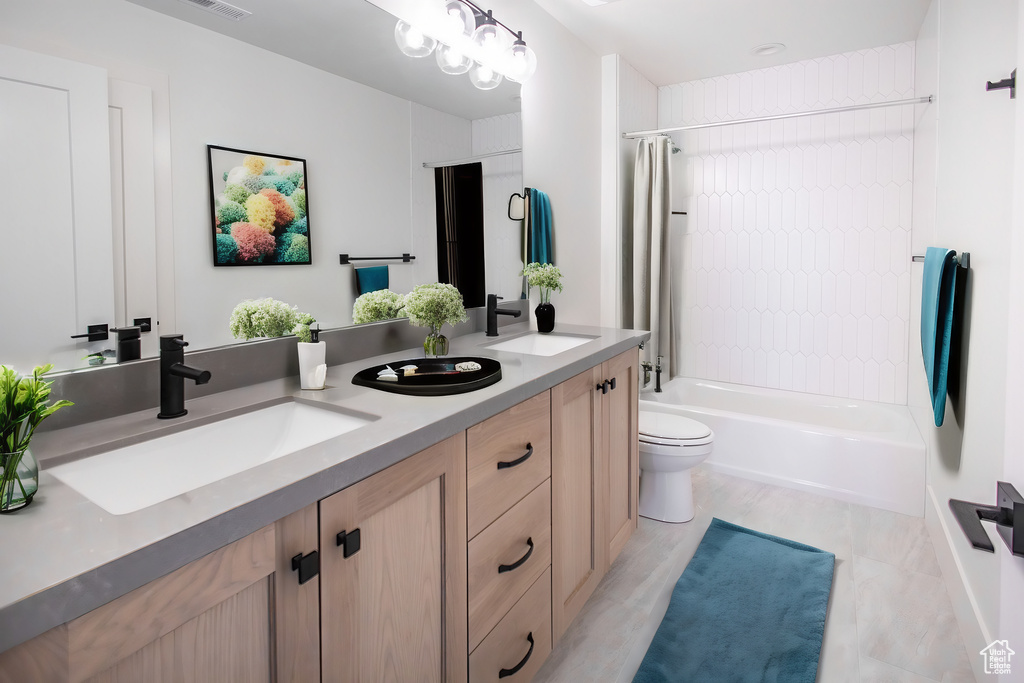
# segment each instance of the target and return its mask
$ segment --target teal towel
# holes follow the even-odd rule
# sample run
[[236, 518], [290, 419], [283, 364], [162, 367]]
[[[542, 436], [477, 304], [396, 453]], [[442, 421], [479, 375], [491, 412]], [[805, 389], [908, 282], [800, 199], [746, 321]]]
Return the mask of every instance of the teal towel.
[[957, 270], [956, 251], [929, 246], [925, 255], [922, 292], [921, 346], [932, 405], [935, 425], [941, 427], [944, 418], [947, 388], [949, 356], [954, 313]]
[[549, 197], [542, 191], [535, 189], [530, 189], [529, 193], [530, 203], [528, 241], [528, 262], [535, 262], [543, 264], [552, 263], [552, 212]]
[[835, 555], [816, 548], [741, 527], [715, 518], [674, 588], [668, 610], [635, 677], [634, 683], [768, 682], [815, 683], [835, 562]]
[[370, 292], [389, 288], [389, 274], [388, 265], [374, 267], [358, 268], [355, 269], [357, 278], [358, 290], [360, 295]]

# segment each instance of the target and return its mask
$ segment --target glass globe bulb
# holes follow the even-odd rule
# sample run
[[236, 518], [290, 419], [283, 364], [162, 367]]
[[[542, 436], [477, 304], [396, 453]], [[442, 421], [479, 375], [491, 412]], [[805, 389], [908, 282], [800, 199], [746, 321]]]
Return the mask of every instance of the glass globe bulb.
[[510, 80], [519, 83], [525, 83], [537, 70], [537, 57], [533, 50], [526, 45], [522, 40], [517, 40], [508, 53], [505, 70], [505, 76]]
[[502, 59], [508, 48], [508, 34], [494, 22], [489, 14], [472, 34], [471, 40], [478, 49], [480, 58], [491, 63], [497, 63]]
[[471, 9], [459, 0], [448, 0], [441, 2], [437, 11], [433, 13], [436, 23], [430, 27], [432, 34], [436, 36], [439, 41], [450, 44], [464, 37], [470, 36], [476, 27], [475, 17]]
[[416, 27], [399, 19], [396, 25], [395, 36], [396, 43], [402, 52], [408, 56], [416, 58], [426, 57], [434, 51], [437, 41], [424, 33]]
[[477, 64], [469, 73], [469, 77], [474, 86], [482, 90], [488, 90], [496, 88], [502, 82], [503, 78], [502, 74], [496, 71], [490, 67], [482, 64]]
[[436, 52], [436, 57], [438, 65], [442, 71], [448, 74], [455, 75], [465, 74], [473, 65], [472, 59], [457, 48], [441, 43]]

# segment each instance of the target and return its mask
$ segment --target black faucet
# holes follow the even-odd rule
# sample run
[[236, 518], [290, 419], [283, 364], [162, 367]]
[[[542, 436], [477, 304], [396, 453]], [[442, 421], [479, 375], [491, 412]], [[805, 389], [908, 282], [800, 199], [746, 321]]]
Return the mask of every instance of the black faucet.
[[514, 317], [518, 317], [522, 314], [520, 310], [499, 309], [496, 302], [503, 298], [493, 294], [488, 294], [486, 311], [487, 317], [487, 323], [486, 336], [498, 336], [497, 325], [497, 315], [509, 315]]
[[117, 336], [116, 353], [116, 362], [120, 363], [128, 361], [137, 360], [141, 358], [141, 326], [127, 326], [122, 328], [112, 328], [111, 331], [115, 332]]
[[662, 393], [661, 382], [661, 374], [662, 370], [661, 363], [662, 356], [658, 355], [656, 361], [655, 370], [656, 380], [655, 393]]
[[160, 411], [157, 418], [168, 419], [184, 416], [188, 412], [184, 407], [184, 379], [192, 379], [197, 385], [208, 383], [212, 375], [209, 371], [192, 368], [184, 364], [184, 347], [189, 346], [181, 334], [160, 335]]

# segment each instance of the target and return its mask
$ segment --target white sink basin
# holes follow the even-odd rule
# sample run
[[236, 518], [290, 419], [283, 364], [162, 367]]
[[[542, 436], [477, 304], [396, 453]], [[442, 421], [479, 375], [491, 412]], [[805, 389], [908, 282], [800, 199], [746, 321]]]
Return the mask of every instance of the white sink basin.
[[493, 350], [544, 356], [552, 356], [568, 350], [591, 341], [597, 337], [582, 335], [571, 335], [528, 333], [489, 345], [485, 347]]
[[112, 514], [119, 515], [139, 510], [356, 429], [378, 418], [292, 401], [279, 403], [221, 420], [112, 450], [47, 469], [54, 476]]

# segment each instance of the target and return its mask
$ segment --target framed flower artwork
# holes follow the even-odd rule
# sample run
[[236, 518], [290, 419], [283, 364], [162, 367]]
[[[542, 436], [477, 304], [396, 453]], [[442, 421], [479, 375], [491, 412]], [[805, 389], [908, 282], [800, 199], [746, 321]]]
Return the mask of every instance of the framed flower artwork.
[[311, 248], [305, 160], [296, 158], [208, 145], [211, 203], [213, 226], [214, 266], [297, 265], [311, 265]]

